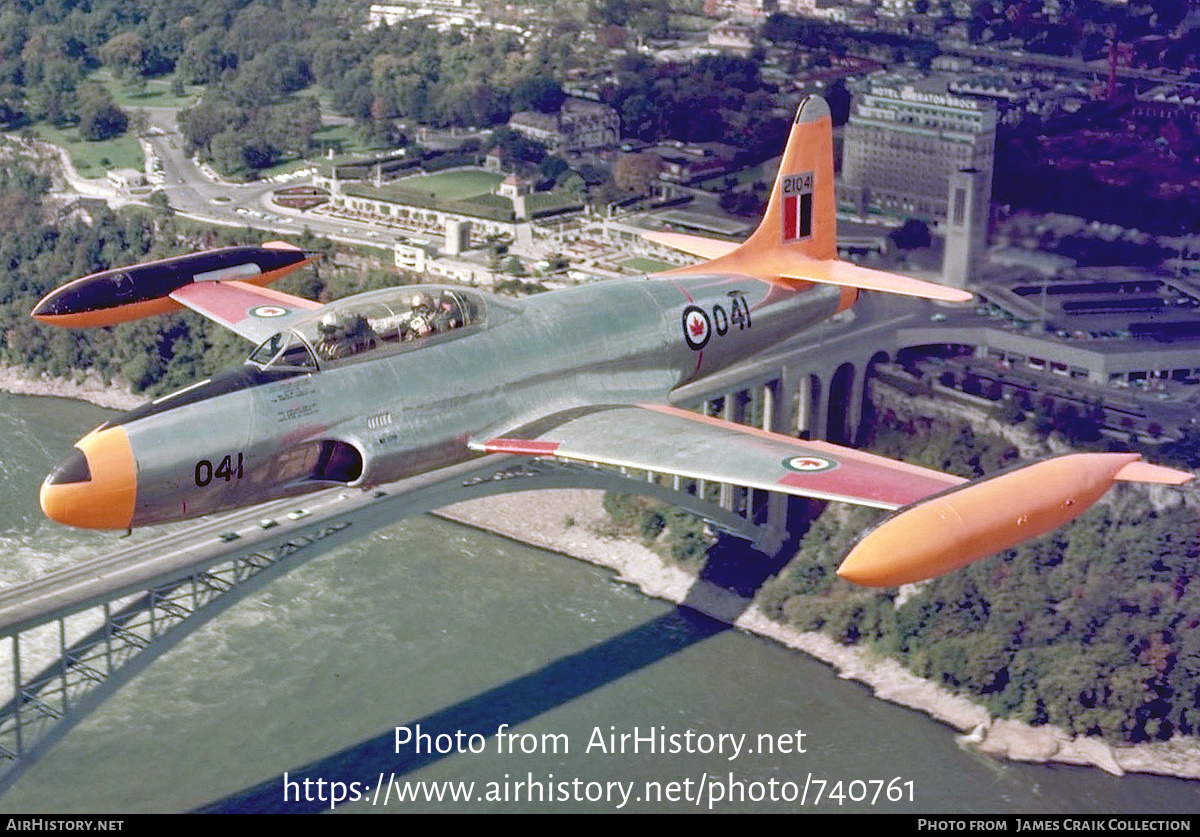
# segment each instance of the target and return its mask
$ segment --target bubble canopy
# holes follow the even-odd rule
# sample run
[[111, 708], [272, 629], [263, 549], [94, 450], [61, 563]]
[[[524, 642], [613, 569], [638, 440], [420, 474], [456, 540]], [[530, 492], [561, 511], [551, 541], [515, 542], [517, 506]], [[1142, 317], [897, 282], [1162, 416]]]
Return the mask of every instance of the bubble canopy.
[[482, 296], [462, 288], [418, 285], [386, 289], [333, 302], [297, 321], [287, 330], [272, 335], [252, 352], [247, 362], [264, 370], [281, 371], [314, 371], [346, 361], [379, 356], [467, 334], [486, 325], [487, 307]]

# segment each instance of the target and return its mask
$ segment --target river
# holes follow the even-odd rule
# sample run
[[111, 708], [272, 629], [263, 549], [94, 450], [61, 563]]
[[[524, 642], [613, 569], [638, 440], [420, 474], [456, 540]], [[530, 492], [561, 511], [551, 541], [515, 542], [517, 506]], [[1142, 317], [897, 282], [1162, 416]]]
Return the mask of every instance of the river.
[[[331, 780], [346, 783], [342, 792], [373, 797], [380, 772], [396, 782], [377, 796], [342, 805], [338, 811], [773, 811], [959, 813], [1200, 813], [1200, 783], [1142, 776], [1112, 777], [1098, 770], [998, 763], [956, 743], [952, 731], [922, 715], [875, 700], [861, 686], [837, 679], [824, 664], [637, 593], [600, 569], [433, 518], [421, 517], [376, 533], [347, 548], [312, 560], [193, 634], [100, 707], [24, 775], [0, 802], [8, 812], [103, 812], [326, 809]], [[0, 434], [7, 503], [0, 507], [0, 583], [11, 583], [118, 544], [113, 534], [72, 532], [43, 519], [36, 503], [37, 483], [74, 440], [108, 413], [81, 402], [0, 394]], [[398, 726], [433, 753], [395, 745]], [[443, 801], [396, 801], [396, 793], [447, 794]], [[284, 801], [285, 772], [293, 795]], [[449, 801], [459, 791], [471, 800]]]

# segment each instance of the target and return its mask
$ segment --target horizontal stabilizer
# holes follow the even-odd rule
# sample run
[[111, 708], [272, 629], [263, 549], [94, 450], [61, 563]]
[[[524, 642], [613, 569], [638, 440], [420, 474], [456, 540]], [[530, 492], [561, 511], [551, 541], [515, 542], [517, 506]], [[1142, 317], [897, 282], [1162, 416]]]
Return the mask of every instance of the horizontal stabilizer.
[[667, 246], [698, 257], [710, 260], [723, 256], [738, 248], [738, 243], [725, 241], [680, 233], [657, 231], [646, 231], [641, 234], [644, 239]]
[[890, 587], [933, 578], [1050, 531], [1070, 521], [1091, 507], [1118, 479], [1143, 479], [1159, 483], [1179, 484], [1192, 478], [1191, 474], [1140, 462], [1137, 453], [1082, 453], [1054, 458], [955, 488], [896, 511], [863, 536], [841, 564], [837, 575], [855, 583], [876, 587]]
[[848, 262], [837, 260], [827, 260], [803, 265], [802, 269], [783, 273], [780, 279], [807, 282], [814, 282], [855, 288], [863, 290], [871, 290], [948, 302], [966, 302], [973, 298], [972, 294], [964, 290], [913, 278], [867, 268]]

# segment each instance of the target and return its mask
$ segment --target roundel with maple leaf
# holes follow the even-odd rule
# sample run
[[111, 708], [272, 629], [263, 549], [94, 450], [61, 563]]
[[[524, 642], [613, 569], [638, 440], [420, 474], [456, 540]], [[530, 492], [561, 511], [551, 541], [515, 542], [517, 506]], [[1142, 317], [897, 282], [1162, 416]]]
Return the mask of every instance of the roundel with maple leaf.
[[689, 305], [682, 311], [682, 325], [685, 339], [689, 347], [694, 350], [700, 350], [707, 344], [711, 336], [712, 328], [708, 314], [702, 309], [694, 305]]

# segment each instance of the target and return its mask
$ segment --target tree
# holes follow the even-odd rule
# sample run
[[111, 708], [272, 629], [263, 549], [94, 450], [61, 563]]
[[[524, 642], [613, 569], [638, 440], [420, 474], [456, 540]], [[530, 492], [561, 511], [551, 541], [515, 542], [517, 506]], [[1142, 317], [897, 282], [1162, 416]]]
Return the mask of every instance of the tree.
[[242, 150], [242, 159], [247, 167], [256, 170], [270, 167], [278, 161], [280, 154], [279, 150], [267, 142], [258, 141], [245, 144]]
[[106, 140], [124, 133], [128, 124], [128, 117], [122, 109], [118, 107], [104, 88], [94, 84], [86, 84], [80, 90], [78, 113], [80, 134], [87, 140], [92, 141]]
[[313, 136], [321, 127], [321, 118], [319, 104], [315, 99], [308, 97], [300, 97], [293, 103], [271, 107], [266, 120], [263, 138], [276, 148], [298, 155], [304, 155], [313, 144]]
[[833, 125], [838, 126], [846, 124], [849, 118], [851, 109], [851, 96], [844, 79], [839, 78], [830, 85], [826, 92], [825, 97], [829, 106]]
[[76, 93], [80, 76], [78, 68], [63, 59], [47, 61], [43, 68], [43, 78], [32, 94], [40, 116], [55, 125], [64, 125], [72, 121], [76, 113], [77, 98]]
[[917, 219], [909, 219], [899, 228], [890, 233], [889, 237], [897, 248], [905, 250], [920, 249], [931, 245], [931, 237], [928, 225]]
[[208, 84], [220, 80], [223, 71], [237, 66], [237, 56], [226, 51], [225, 46], [225, 34], [218, 27], [204, 30], [187, 41], [183, 54], [177, 65], [178, 72], [188, 82], [199, 84]]
[[504, 271], [513, 276], [518, 277], [528, 275], [521, 260], [514, 256], [510, 256], [504, 263]]
[[607, 24], [599, 27], [596, 33], [597, 44], [606, 49], [615, 49], [624, 46], [628, 38], [628, 31], [622, 26], [615, 24]]
[[663, 117], [661, 108], [657, 107], [644, 93], [637, 92], [627, 96], [620, 105], [621, 125], [625, 135], [648, 141], [653, 141], [661, 138], [663, 134]]
[[158, 213], [165, 216], [169, 216], [174, 214], [174, 210], [171, 208], [167, 194], [161, 190], [156, 190], [149, 196], [149, 203]]
[[514, 110], [535, 110], [545, 113], [557, 113], [566, 99], [566, 95], [559, 83], [553, 79], [542, 76], [533, 76], [525, 79], [518, 84], [513, 95]]
[[620, 155], [614, 169], [614, 179], [618, 187], [637, 194], [648, 194], [656, 182], [663, 165], [662, 158], [650, 151]]
[[549, 155], [538, 165], [538, 171], [544, 177], [557, 180], [558, 177], [570, 169], [567, 162], [560, 157], [553, 155]]
[[147, 44], [140, 34], [133, 32], [125, 32], [109, 39], [99, 50], [101, 60], [112, 72], [115, 77], [119, 79], [134, 74], [140, 75], [143, 60], [147, 50]]
[[14, 84], [0, 83], [0, 123], [11, 123], [22, 115], [22, 105], [23, 97], [20, 88]]

